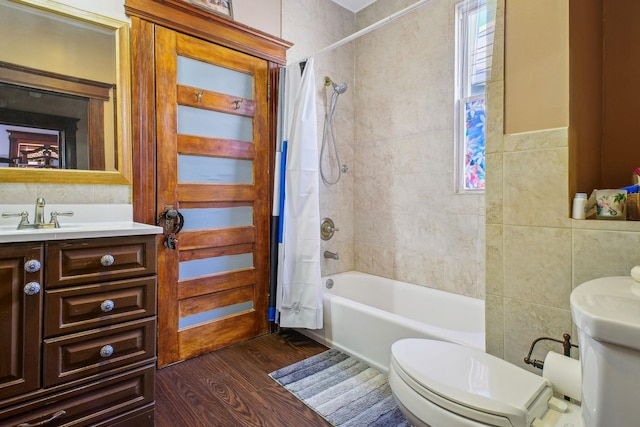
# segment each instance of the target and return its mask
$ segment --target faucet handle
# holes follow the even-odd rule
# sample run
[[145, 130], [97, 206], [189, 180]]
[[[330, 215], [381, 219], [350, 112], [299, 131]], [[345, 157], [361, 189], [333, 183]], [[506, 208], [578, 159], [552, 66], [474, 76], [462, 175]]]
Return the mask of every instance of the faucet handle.
[[339, 229], [335, 227], [335, 225], [332, 219], [330, 218], [324, 218], [321, 222], [321, 236], [322, 240], [328, 240], [332, 238], [334, 234], [335, 231], [339, 231]]
[[60, 228], [60, 225], [57, 218], [59, 216], [73, 216], [75, 212], [70, 211], [66, 212], [62, 212], [52, 211], [51, 214], [51, 218], [50, 223], [55, 224], [55, 228]]
[[29, 212], [23, 211], [19, 213], [2, 213], [2, 217], [5, 218], [16, 217], [20, 217], [21, 219], [19, 224], [18, 225], [18, 229], [21, 229], [24, 225], [29, 224], [28, 217], [28, 213]]

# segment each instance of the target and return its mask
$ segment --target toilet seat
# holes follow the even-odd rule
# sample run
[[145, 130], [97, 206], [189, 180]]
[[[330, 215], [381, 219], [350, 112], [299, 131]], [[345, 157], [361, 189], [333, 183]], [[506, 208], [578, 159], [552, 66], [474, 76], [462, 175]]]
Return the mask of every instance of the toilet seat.
[[469, 420], [475, 420], [479, 425], [529, 427], [535, 418], [542, 418], [548, 410], [548, 401], [553, 397], [553, 389], [548, 380], [479, 350], [447, 342], [423, 339], [403, 339], [393, 344], [390, 377], [395, 376], [428, 401], [442, 409]]

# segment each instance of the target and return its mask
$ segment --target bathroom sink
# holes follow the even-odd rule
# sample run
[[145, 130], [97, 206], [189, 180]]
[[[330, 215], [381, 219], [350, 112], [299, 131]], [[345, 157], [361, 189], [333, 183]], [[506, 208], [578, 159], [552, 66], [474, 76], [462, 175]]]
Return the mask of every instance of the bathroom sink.
[[107, 237], [127, 236], [149, 234], [158, 234], [162, 232], [162, 228], [145, 224], [136, 223], [131, 221], [121, 221], [117, 222], [102, 222], [61, 224], [60, 228], [47, 228], [25, 229], [18, 230], [15, 226], [0, 226], [0, 243], [54, 240]]
[[[0, 243], [57, 240], [83, 238], [111, 237], [162, 233], [161, 227], [133, 222], [132, 206], [115, 204], [69, 205], [52, 205], [46, 207], [46, 220], [53, 209], [60, 212], [75, 212], [72, 217], [65, 216], [57, 218], [61, 228], [33, 228], [17, 229], [18, 218], [0, 218]], [[0, 212], [19, 212], [26, 211], [32, 213], [33, 207], [26, 205], [0, 205]]]
[[584, 283], [575, 288], [570, 296], [572, 316], [577, 327], [596, 340], [615, 344], [640, 351], [640, 284], [628, 276], [615, 276], [596, 279]]

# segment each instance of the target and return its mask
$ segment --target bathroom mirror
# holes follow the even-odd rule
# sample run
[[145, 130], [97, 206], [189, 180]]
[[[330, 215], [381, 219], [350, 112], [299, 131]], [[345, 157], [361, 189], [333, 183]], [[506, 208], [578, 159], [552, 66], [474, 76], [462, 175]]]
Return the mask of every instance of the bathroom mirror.
[[131, 180], [130, 151], [130, 53], [129, 24], [48, 0], [0, 0], [0, 136], [0, 182], [112, 184], [129, 184]]

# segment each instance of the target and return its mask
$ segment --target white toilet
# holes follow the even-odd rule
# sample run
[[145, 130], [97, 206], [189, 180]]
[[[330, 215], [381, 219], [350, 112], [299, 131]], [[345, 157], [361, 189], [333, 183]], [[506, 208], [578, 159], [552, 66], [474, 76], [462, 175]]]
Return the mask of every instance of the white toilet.
[[577, 287], [571, 294], [571, 308], [574, 321], [578, 328], [582, 374], [581, 406], [554, 396], [553, 384], [546, 379], [479, 350], [452, 343], [422, 339], [403, 339], [393, 344], [389, 378], [389, 383], [400, 408], [410, 422], [417, 427], [499, 426], [518, 427], [595, 427], [640, 425], [640, 322], [640, 284], [627, 276], [592, 280]]

